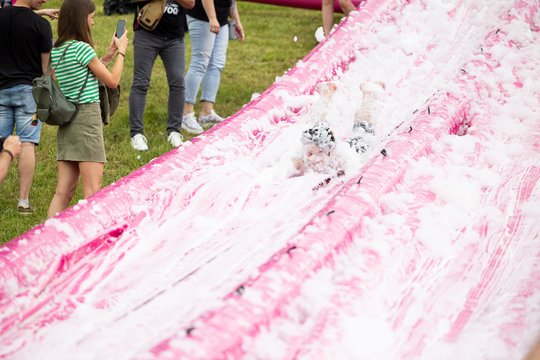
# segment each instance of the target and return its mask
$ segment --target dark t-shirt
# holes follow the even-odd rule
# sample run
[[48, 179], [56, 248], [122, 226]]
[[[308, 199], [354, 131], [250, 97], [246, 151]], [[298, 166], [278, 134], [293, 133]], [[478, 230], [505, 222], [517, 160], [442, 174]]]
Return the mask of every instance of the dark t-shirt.
[[[153, 34], [164, 37], [168, 39], [182, 38], [184, 37], [185, 17], [185, 9], [174, 0], [167, 0], [167, 2], [163, 16], [157, 26], [153, 31], [148, 31], [138, 24], [137, 19], [137, 13], [136, 11], [133, 27], [135, 31], [147, 31]], [[149, 2], [139, 2], [139, 9]]]
[[[230, 8], [232, 4], [232, 0], [214, 0], [214, 5], [217, 19], [221, 27], [226, 24], [227, 24], [228, 18], [230, 12]], [[195, 5], [191, 10], [187, 10], [187, 14], [192, 17], [201, 20], [208, 22], [209, 20], [202, 3], [202, 0], [196, 0]]]
[[42, 75], [41, 53], [50, 53], [53, 44], [52, 31], [49, 22], [36, 14], [29, 8], [14, 6], [0, 8], [0, 89], [8, 88], [16, 85], [23, 84], [31, 85], [33, 79]]

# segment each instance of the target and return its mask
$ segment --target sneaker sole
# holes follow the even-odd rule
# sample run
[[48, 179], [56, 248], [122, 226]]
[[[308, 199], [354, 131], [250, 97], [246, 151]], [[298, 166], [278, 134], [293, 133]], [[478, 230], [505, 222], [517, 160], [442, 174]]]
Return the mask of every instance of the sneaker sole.
[[138, 148], [133, 145], [133, 143], [130, 144], [133, 149], [137, 151], [148, 151], [149, 149], [147, 145], [145, 148]]
[[182, 129], [191, 134], [198, 135], [202, 134], [205, 131], [203, 130], [196, 130], [191, 128], [187, 128], [183, 126], [181, 126]]
[[19, 214], [22, 215], [26, 216], [27, 215], [31, 215], [35, 213], [35, 209], [30, 209], [28, 210], [18, 210]]

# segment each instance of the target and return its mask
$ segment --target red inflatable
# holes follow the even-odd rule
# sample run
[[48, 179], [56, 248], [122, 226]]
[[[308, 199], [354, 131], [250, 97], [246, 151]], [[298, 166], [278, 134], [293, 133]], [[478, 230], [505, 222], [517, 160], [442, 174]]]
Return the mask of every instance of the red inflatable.
[[[244, 1], [248, 1], [257, 3], [261, 3], [273, 5], [285, 6], [301, 8], [307, 9], [320, 10], [322, 4], [322, 0], [241, 0]], [[339, 0], [334, 0], [334, 11], [338, 12], [342, 12], [339, 4]], [[357, 7], [362, 1], [360, 0], [352, 0], [353, 4]]]

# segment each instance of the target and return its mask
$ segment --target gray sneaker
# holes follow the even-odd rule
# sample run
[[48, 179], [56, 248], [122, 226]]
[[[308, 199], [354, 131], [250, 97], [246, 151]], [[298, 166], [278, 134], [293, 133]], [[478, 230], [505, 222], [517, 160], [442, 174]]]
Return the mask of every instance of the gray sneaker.
[[210, 114], [206, 115], [202, 115], [198, 117], [200, 118], [198, 119], [199, 123], [219, 123], [223, 121], [225, 119], [220, 116], [219, 116], [213, 109]]
[[201, 126], [197, 121], [195, 117], [195, 113], [191, 112], [184, 115], [181, 127], [183, 129], [187, 132], [196, 135], [198, 135], [204, 132], [204, 130]]

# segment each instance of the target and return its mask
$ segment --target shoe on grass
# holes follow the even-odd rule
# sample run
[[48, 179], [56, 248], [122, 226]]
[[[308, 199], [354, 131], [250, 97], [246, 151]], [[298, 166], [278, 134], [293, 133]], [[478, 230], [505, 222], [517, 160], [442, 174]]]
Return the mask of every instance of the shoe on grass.
[[135, 134], [131, 139], [131, 145], [135, 150], [140, 151], [147, 151], [148, 149], [147, 140], [145, 136], [141, 134]]
[[198, 117], [200, 118], [198, 119], [199, 123], [219, 123], [223, 121], [225, 119], [220, 116], [219, 116], [213, 109], [210, 114], [206, 115], [202, 115]]
[[19, 214], [24, 215], [28, 215], [33, 214], [36, 210], [34, 207], [30, 206], [26, 207], [22, 206], [18, 206], [18, 210]]
[[168, 137], [168, 141], [175, 149], [183, 144], [183, 138], [181, 134], [177, 132], [171, 132]]
[[195, 112], [191, 112], [184, 115], [181, 127], [183, 129], [187, 132], [191, 134], [197, 135], [202, 134], [204, 130], [201, 126], [197, 121], [195, 117]]

